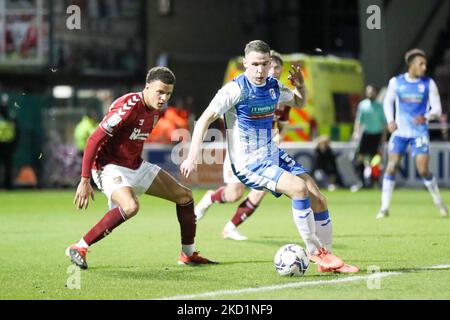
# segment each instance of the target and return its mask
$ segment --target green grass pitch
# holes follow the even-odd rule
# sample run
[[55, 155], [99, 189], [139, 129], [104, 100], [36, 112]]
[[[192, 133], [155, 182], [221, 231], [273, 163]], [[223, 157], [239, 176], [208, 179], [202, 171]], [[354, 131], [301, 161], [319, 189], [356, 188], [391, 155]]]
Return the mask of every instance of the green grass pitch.
[[[293, 223], [289, 199], [267, 196], [253, 216], [240, 227], [241, 232], [249, 237], [248, 241], [237, 242], [221, 239], [221, 231], [238, 204], [214, 205], [198, 225], [196, 242], [201, 254], [220, 261], [220, 265], [193, 267], [176, 265], [180, 250], [179, 229], [174, 205], [163, 200], [145, 196], [140, 197], [141, 208], [138, 215], [115, 230], [112, 234], [92, 247], [88, 257], [89, 270], [83, 271], [73, 267], [64, 253], [66, 247], [80, 238], [106, 211], [106, 198], [97, 190], [96, 198], [87, 211], [77, 211], [72, 204], [74, 191], [0, 192], [0, 284], [0, 299], [155, 299], [188, 295], [195, 299], [450, 299], [450, 266], [450, 219], [440, 218], [427, 191], [399, 189], [394, 194], [390, 217], [383, 220], [374, 219], [380, 200], [380, 190], [355, 192], [339, 191], [326, 193], [334, 228], [334, 252], [348, 262], [361, 267], [360, 277], [346, 282], [342, 280], [355, 275], [318, 274], [312, 264], [302, 278], [286, 278], [278, 276], [273, 267], [273, 257], [278, 248], [287, 243], [303, 244]], [[382, 272], [397, 272], [376, 281], [369, 277], [368, 268], [378, 268]], [[449, 190], [442, 190], [443, 199], [450, 204]], [[194, 194], [196, 202], [200, 200], [204, 190], [196, 190]], [[287, 288], [288, 283], [299, 286]], [[257, 289], [252, 291], [242, 290], [248, 288]]]

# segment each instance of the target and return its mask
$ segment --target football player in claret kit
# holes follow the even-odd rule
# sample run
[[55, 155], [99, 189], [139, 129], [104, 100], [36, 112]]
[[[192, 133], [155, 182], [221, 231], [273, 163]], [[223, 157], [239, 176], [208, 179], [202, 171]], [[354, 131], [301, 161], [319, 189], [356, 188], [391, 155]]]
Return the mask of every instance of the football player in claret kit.
[[163, 67], [154, 67], [148, 71], [145, 87], [142, 92], [130, 93], [118, 98], [111, 106], [108, 113], [88, 140], [83, 159], [81, 180], [78, 186], [74, 200], [77, 209], [87, 209], [90, 196], [94, 201], [94, 193], [90, 183], [91, 174], [96, 184], [108, 198], [109, 210], [100, 221], [77, 242], [67, 248], [66, 253], [74, 264], [83, 269], [87, 269], [86, 255], [89, 247], [111, 233], [113, 229], [137, 214], [139, 209], [138, 195], [145, 194], [165, 199], [176, 203], [176, 211], [181, 230], [181, 238], [182, 248], [177, 264], [212, 264], [216, 262], [200, 256], [196, 250], [194, 242], [196, 227], [193, 199], [191, 190], [177, 182], [174, 178], [158, 166], [143, 160], [141, 156], [144, 144], [157, 122], [160, 115], [160, 111], [169, 99], [173, 91], [175, 83], [175, 77], [170, 69]]
[[[289, 78], [296, 90], [290, 90], [269, 74], [270, 64], [270, 48], [264, 41], [256, 40], [248, 43], [245, 48], [244, 73], [222, 87], [196, 123], [188, 156], [180, 166], [181, 173], [187, 177], [196, 169], [196, 162], [205, 133], [210, 124], [223, 114], [227, 133], [228, 150], [233, 172], [243, 184], [253, 189], [269, 191], [277, 197], [283, 194], [292, 199], [292, 212], [295, 224], [307, 248], [309, 259], [318, 265], [318, 272], [354, 273], [360, 271], [357, 267], [345, 264], [343, 260], [331, 253], [332, 231], [326, 200], [315, 183], [302, 166], [276, 145], [272, 139], [272, 126], [275, 109], [278, 103], [300, 108], [306, 103], [306, 90], [300, 67], [292, 67]], [[316, 230], [316, 220], [320, 222]]]

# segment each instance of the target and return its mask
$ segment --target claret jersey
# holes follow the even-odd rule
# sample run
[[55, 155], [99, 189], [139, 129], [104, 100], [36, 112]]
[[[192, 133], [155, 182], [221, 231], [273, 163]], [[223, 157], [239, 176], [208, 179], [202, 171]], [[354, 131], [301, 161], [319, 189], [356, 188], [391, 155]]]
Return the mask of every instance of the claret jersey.
[[141, 156], [143, 150], [143, 146], [157, 122], [160, 116], [160, 111], [155, 109], [150, 109], [145, 105], [142, 93], [129, 93], [117, 99], [111, 106], [108, 112], [99, 125], [102, 130], [111, 137], [99, 147], [94, 164], [94, 169], [99, 169], [108, 164], [115, 164], [135, 170], [139, 167], [143, 160]]

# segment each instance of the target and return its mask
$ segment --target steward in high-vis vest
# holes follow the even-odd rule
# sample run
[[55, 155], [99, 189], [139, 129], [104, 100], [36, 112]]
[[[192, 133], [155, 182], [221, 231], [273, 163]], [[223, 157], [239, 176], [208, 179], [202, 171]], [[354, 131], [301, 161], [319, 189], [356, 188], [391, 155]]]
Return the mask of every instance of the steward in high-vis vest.
[[97, 129], [98, 125], [96, 119], [97, 119], [97, 115], [94, 111], [90, 111], [85, 114], [82, 118], [80, 122], [76, 126], [74, 132], [74, 139], [79, 156], [82, 158], [87, 141], [91, 134]]
[[3, 119], [3, 118], [0, 114], [0, 143], [11, 143], [15, 138], [15, 122], [9, 120]]
[[0, 178], [0, 188], [13, 189], [13, 185], [12, 181], [13, 175], [13, 157], [15, 149], [18, 139], [18, 130], [16, 121], [10, 114], [8, 108], [8, 104], [9, 98], [7, 94], [3, 94], [1, 98], [0, 107], [0, 173], [3, 172], [3, 178]]

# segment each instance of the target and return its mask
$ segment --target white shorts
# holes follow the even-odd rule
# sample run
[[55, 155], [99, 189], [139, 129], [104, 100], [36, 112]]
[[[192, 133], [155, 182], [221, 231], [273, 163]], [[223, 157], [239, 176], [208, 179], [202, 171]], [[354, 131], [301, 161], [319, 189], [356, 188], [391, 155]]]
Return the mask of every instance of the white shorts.
[[231, 166], [231, 162], [228, 155], [228, 151], [225, 156], [224, 162], [223, 165], [223, 177], [224, 183], [228, 184], [231, 183], [241, 183], [241, 182], [235, 175], [232, 170]]
[[108, 164], [101, 170], [92, 170], [92, 176], [94, 181], [98, 187], [108, 198], [108, 204], [110, 209], [116, 207], [111, 198], [113, 192], [118, 189], [124, 187], [131, 187], [136, 195], [138, 196], [146, 192], [152, 184], [154, 180], [161, 168], [158, 166], [145, 161], [143, 161], [140, 167], [136, 170], [112, 164]]

